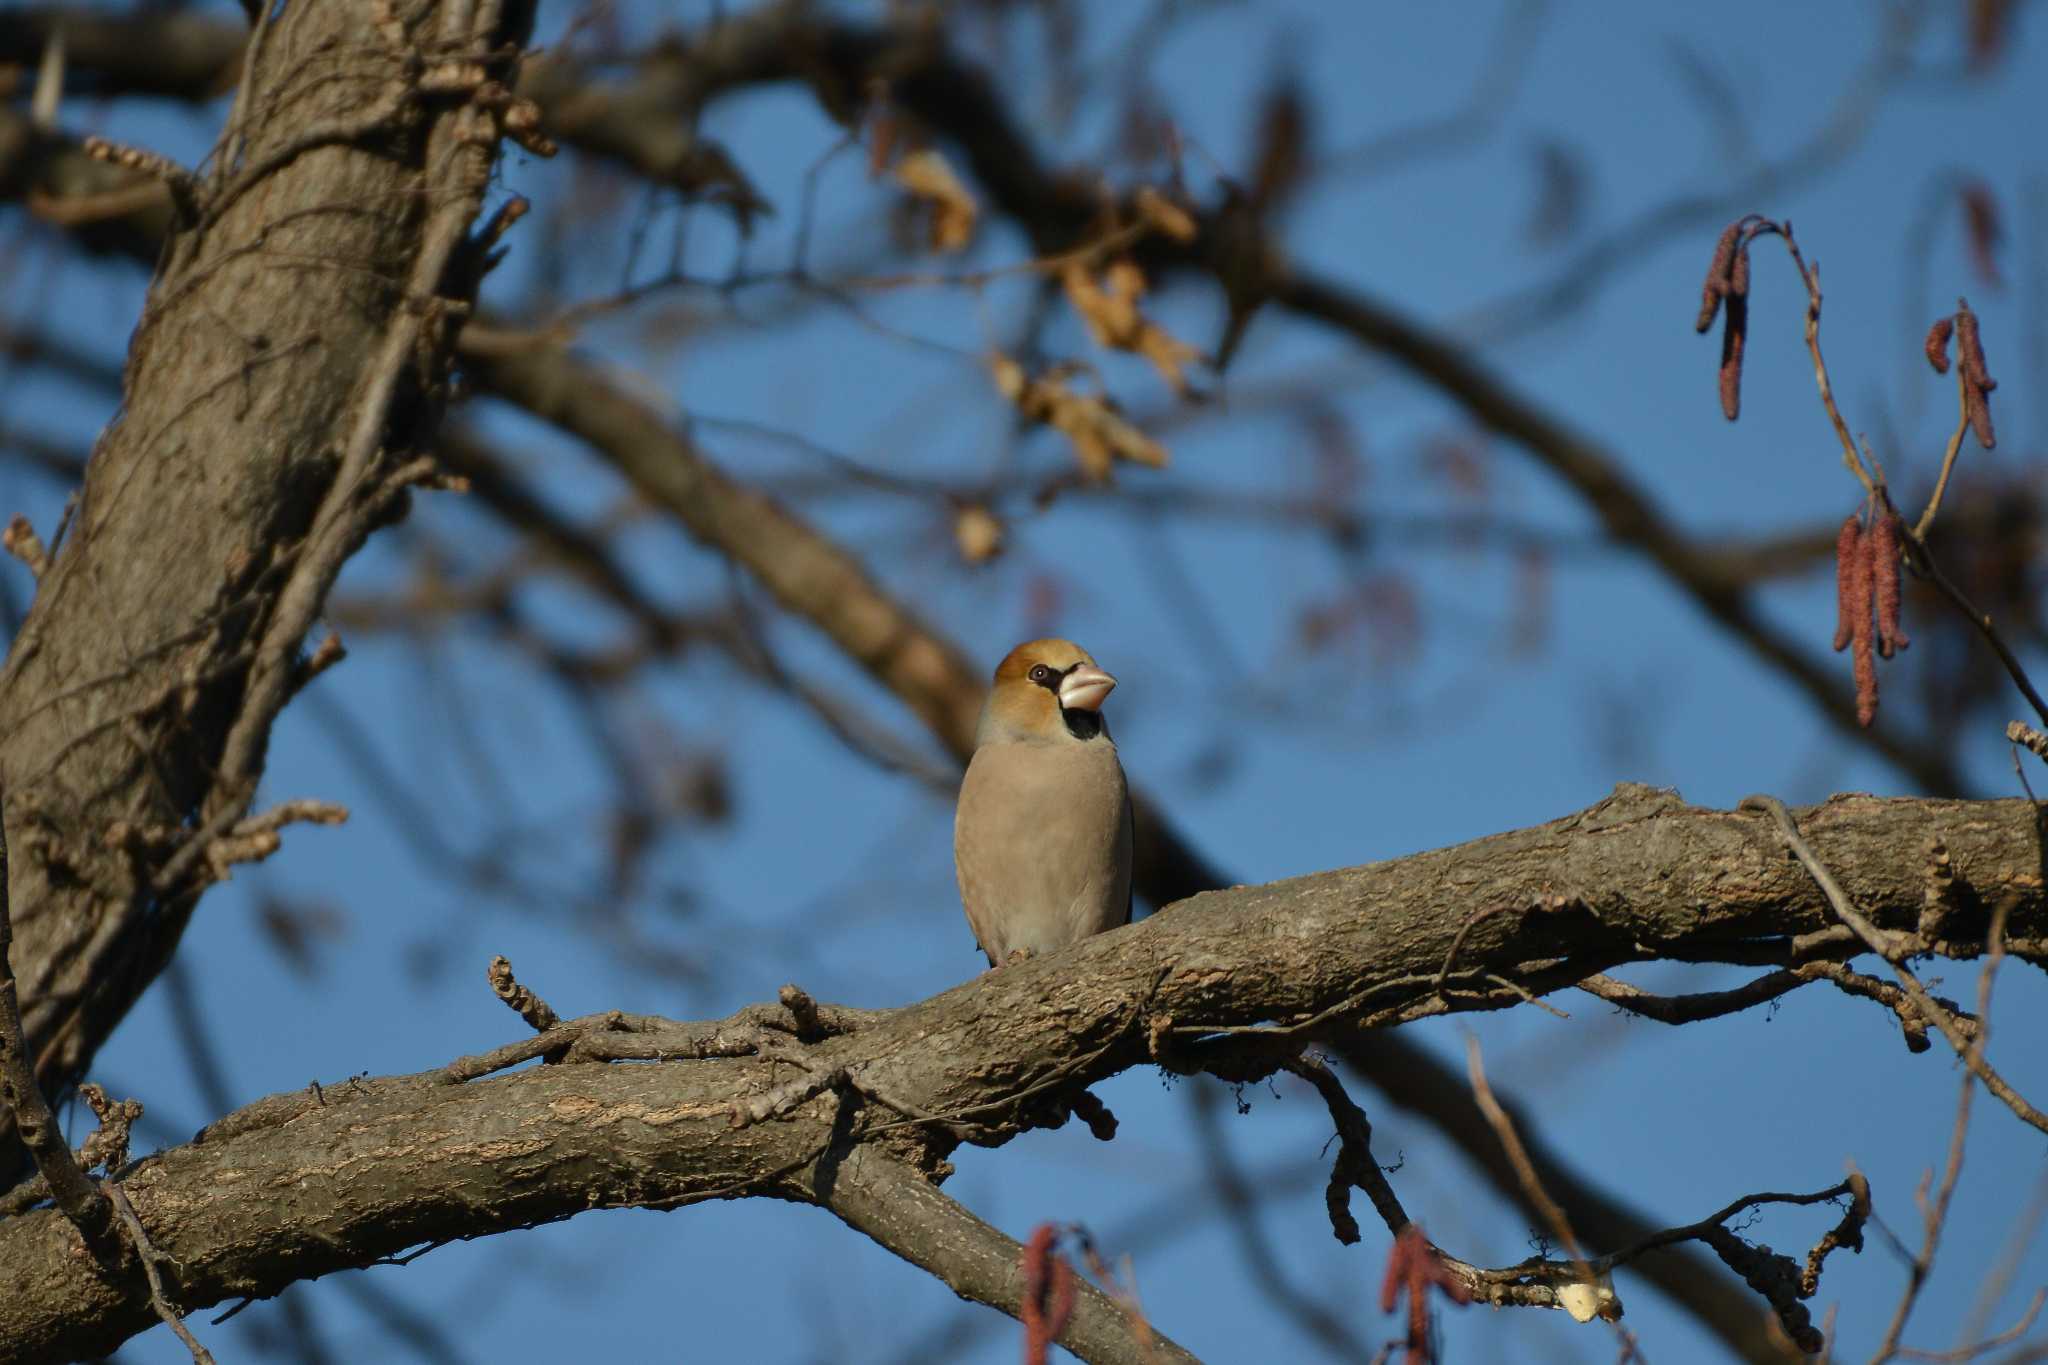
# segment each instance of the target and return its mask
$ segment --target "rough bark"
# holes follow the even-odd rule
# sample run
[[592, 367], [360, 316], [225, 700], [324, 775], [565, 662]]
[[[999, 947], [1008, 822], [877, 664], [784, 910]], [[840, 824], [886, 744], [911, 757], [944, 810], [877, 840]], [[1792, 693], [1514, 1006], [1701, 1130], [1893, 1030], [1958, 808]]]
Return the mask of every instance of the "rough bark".
[[293, 687], [302, 639], [341, 563], [379, 521], [401, 513], [408, 458], [431, 442], [452, 328], [478, 278], [466, 241], [495, 157], [496, 116], [471, 97], [487, 74], [509, 77], [531, 4], [405, 7], [358, 2], [286, 5], [258, 36], [242, 93], [204, 179], [165, 165], [151, 170], [175, 189], [158, 270], [129, 352], [123, 412], [98, 443], [68, 530], [0, 678], [0, 781], [15, 855], [10, 872], [27, 1025], [46, 1087], [69, 1085], [173, 949], [199, 892], [215, 875], [208, 856], [248, 808], [271, 724]]
[[[492, 1061], [269, 1098], [214, 1125], [192, 1143], [135, 1163], [118, 1177], [157, 1245], [174, 1259], [186, 1308], [277, 1292], [290, 1282], [430, 1243], [533, 1225], [604, 1205], [670, 1207], [711, 1198], [766, 1196], [832, 1205], [818, 1163], [897, 1162], [941, 1179], [959, 1141], [992, 1146], [1065, 1113], [1058, 1100], [1101, 1078], [1146, 1062], [1240, 1076], [1271, 1068], [1306, 1044], [1454, 1010], [1506, 1007], [1619, 962], [1648, 957], [1772, 962], [1835, 949], [1833, 912], [1766, 816], [1688, 807], [1673, 794], [1626, 787], [1601, 804], [1549, 824], [1379, 864], [1201, 895], [1052, 957], [1014, 965], [911, 1007], [808, 1026], [792, 1012], [771, 1044], [758, 1025], [773, 1009], [702, 1025], [610, 1016], [563, 1027], [568, 1063], [466, 1080], [546, 1049], [538, 1041]], [[2010, 950], [2037, 965], [2048, 960], [2048, 902], [2034, 809], [2024, 801], [1970, 803], [1842, 797], [1798, 815], [1805, 836], [1878, 926], [1924, 935], [1922, 948], [1963, 957], [1981, 950], [1989, 904], [2008, 902]], [[60, 1214], [43, 1209], [0, 1224], [0, 1360], [53, 1360], [104, 1351], [154, 1320], [138, 1283], [101, 1274]], [[883, 1241], [965, 1291], [1013, 1308], [1014, 1289], [946, 1253], [947, 1218], [888, 1230]], [[1938, 916], [1927, 916], [1934, 841], [1947, 852]], [[851, 1203], [836, 1210], [858, 1227], [868, 1216]]]

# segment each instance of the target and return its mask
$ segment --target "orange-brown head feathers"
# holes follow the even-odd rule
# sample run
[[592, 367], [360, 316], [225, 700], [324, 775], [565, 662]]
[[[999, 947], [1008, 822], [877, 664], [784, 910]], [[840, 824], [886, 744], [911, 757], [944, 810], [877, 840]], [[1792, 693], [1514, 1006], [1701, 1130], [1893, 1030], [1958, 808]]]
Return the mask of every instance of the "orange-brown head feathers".
[[1047, 741], [1092, 739], [1101, 732], [1099, 708], [1116, 683], [1085, 650], [1065, 639], [1049, 638], [1021, 643], [1005, 657], [995, 672], [993, 687], [983, 714], [977, 742], [986, 743], [992, 738]]

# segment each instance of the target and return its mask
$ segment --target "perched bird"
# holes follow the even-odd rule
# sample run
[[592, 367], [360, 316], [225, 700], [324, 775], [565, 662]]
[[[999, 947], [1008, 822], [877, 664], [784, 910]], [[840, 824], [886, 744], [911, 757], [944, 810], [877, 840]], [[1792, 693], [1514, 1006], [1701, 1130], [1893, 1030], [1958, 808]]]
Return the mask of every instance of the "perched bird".
[[1042, 639], [1018, 645], [1000, 664], [979, 721], [975, 749], [957, 800], [954, 840], [957, 878], [968, 922], [991, 964], [999, 967], [1013, 957], [1051, 951], [1129, 921], [1131, 910], [1132, 821], [1125, 776], [1099, 708], [1116, 683], [1083, 649], [1063, 639]]

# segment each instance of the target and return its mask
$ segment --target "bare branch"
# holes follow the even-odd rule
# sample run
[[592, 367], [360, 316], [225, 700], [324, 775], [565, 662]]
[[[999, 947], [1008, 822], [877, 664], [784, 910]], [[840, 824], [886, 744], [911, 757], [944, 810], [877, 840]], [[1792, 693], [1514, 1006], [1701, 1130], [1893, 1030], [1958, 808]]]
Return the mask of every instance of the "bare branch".
[[[1022, 1317], [1023, 1278], [1019, 1268], [1022, 1245], [979, 1219], [909, 1167], [869, 1149], [850, 1156], [825, 1156], [797, 1177], [812, 1199], [888, 1250], [935, 1275], [960, 1296]], [[1154, 1361], [1192, 1363], [1197, 1358], [1153, 1328], [1147, 1341], [1135, 1328], [1125, 1306], [1090, 1282], [1080, 1280], [1072, 1314], [1056, 1340], [1084, 1360], [1149, 1365]]]
[[548, 1004], [529, 988], [516, 980], [510, 963], [502, 954], [491, 958], [487, 973], [488, 980], [496, 996], [517, 1014], [537, 1033], [547, 1033], [560, 1023], [559, 1016]]
[[[1629, 791], [1553, 824], [1389, 862], [1211, 895], [900, 1010], [860, 1016], [817, 1005], [818, 1041], [797, 1038], [810, 1010], [780, 1003], [697, 1024], [605, 1015], [564, 1025], [496, 1054], [414, 1076], [365, 1079], [268, 1098], [208, 1128], [198, 1140], [131, 1165], [119, 1179], [158, 1247], [177, 1261], [183, 1306], [275, 1292], [299, 1277], [388, 1257], [417, 1242], [421, 1226], [469, 1237], [564, 1217], [597, 1203], [661, 1207], [745, 1196], [830, 1197], [819, 1185], [886, 1158], [938, 1178], [963, 1133], [991, 1146], [1066, 1112], [1055, 1101], [1100, 1078], [1153, 1060], [1155, 1033], [1197, 1026], [1243, 1050], [1265, 1035], [1276, 1066], [1300, 1036], [1357, 1039], [1357, 1027], [1443, 1013], [1436, 968], [1477, 907], [1573, 885], [1575, 911], [1496, 915], [1466, 934], [1459, 961], [1543, 990], [1590, 974], [1550, 964], [1589, 954], [1633, 958], [1640, 943], [1722, 937], [1726, 946], [1810, 934], [1834, 921], [1828, 901], [1767, 828], [1737, 813], [1690, 809], [1671, 796]], [[2010, 899], [2008, 951], [2037, 962], [2048, 956], [2048, 901], [2031, 850], [2028, 802], [1948, 803], [1848, 798], [1807, 813], [1816, 848], [1853, 873], [1860, 897], [1882, 921], [1916, 924], [1925, 890], [1924, 840], [1937, 835], [1951, 854], [1962, 895]], [[76, 1234], [55, 1210], [0, 1220], [0, 1268], [35, 1291], [0, 1301], [0, 1338], [23, 1354], [76, 1356], [103, 1350], [157, 1318], [138, 1279], [109, 1279], [72, 1254]], [[1579, 1275], [1567, 1262], [1468, 1273], [1485, 1302], [1551, 1304]], [[352, 1197], [345, 1205], [281, 1203], [269, 1193], [328, 1166], [350, 1152]], [[796, 1047], [809, 1076], [849, 1079], [775, 1101], [759, 1121], [735, 1130], [733, 1108], [784, 1094]], [[569, 1042], [562, 1065], [498, 1071]], [[1935, 951], [1980, 952], [1984, 944], [1956, 938], [1929, 945]], [[1010, 1272], [1012, 1250], [984, 1248], [982, 1260]], [[1122, 1310], [1103, 1298], [1103, 1320], [1128, 1333]], [[650, 1063], [612, 1067], [592, 1060], [609, 1054]], [[1460, 995], [1460, 1009], [1505, 1004]], [[1726, 1256], [1723, 1235], [1700, 1234]]]
[[[1921, 1015], [1938, 1028], [1971, 1072], [2024, 1122], [2048, 1133], [2048, 1116], [2029, 1103], [1983, 1059], [1980, 1041], [1984, 1035], [1982, 1019], [1974, 1038], [1965, 1031], [1953, 1012], [1933, 999], [1901, 959], [1909, 950], [1926, 950], [1904, 935], [1884, 935], [1852, 904], [1828, 868], [1802, 836], [1786, 807], [1773, 797], [1758, 795], [1745, 798], [1741, 808], [1759, 810], [1771, 816], [1792, 850], [1822, 889], [1834, 911], [1870, 950], [1887, 960]], [[2000, 927], [2009, 908], [2000, 900], [1998, 914]]]

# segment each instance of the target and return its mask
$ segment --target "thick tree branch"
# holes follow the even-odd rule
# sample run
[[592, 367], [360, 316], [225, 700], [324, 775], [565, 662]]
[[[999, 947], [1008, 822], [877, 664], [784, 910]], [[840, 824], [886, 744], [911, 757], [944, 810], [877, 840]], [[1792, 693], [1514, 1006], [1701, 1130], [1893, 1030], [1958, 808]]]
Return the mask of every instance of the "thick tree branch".
[[[1645, 952], [1738, 958], [1759, 942], [1825, 942], [1835, 912], [1764, 816], [1691, 808], [1671, 794], [1626, 787], [1594, 807], [1549, 824], [1385, 863], [1198, 896], [1150, 918], [896, 1011], [857, 1015], [819, 1009], [814, 1033], [784, 1004], [698, 1025], [611, 1015], [565, 1024], [500, 1056], [407, 1077], [357, 1082], [267, 1099], [120, 1173], [121, 1187], [179, 1273], [178, 1296], [189, 1307], [277, 1292], [294, 1280], [394, 1255], [408, 1247], [552, 1221], [593, 1206], [674, 1207], [706, 1199], [761, 1195], [816, 1201], [821, 1157], [843, 1172], [868, 1153], [941, 1177], [959, 1140], [992, 1146], [1066, 1113], [1059, 1097], [1133, 1065], [1224, 1059], [1241, 1077], [1262, 1048], [1275, 1069], [1304, 1044], [1452, 1010], [1503, 1007], [1591, 972], [1568, 964], [1632, 960]], [[1983, 951], [1987, 904], [2009, 902], [2007, 951], [2038, 964], [2048, 957], [2048, 908], [2029, 803], [1913, 801], [1849, 797], [1800, 813], [1801, 831], [1877, 927], [1915, 925], [1924, 906], [1926, 838], [1939, 836], [1958, 870], [1944, 935], [1923, 950], [1961, 956]], [[103, 1352], [152, 1320], [145, 1289], [131, 1277], [113, 1283], [73, 1250], [69, 1223], [49, 1209], [0, 1224], [0, 1359], [46, 1360]], [[563, 1063], [493, 1076], [491, 1070], [566, 1044]], [[1456, 991], [1439, 990], [1439, 970], [1460, 939]], [[791, 1067], [825, 1084], [791, 1090]], [[603, 1066], [611, 1056], [652, 1058], [650, 1065]], [[947, 1282], [989, 1272], [955, 1265]]]

